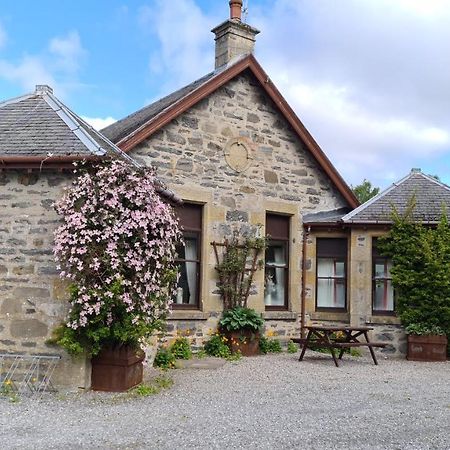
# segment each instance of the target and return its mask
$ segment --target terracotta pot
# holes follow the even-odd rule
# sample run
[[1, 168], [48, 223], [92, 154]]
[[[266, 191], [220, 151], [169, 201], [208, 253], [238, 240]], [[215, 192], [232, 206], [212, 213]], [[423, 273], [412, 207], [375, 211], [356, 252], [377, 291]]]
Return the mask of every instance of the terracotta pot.
[[123, 392], [133, 387], [142, 382], [143, 376], [143, 366], [142, 362], [145, 356], [144, 352], [135, 349], [128, 346], [117, 346], [115, 347], [106, 347], [102, 349], [98, 355], [92, 358], [92, 368], [91, 387], [93, 390], [114, 392]]
[[226, 336], [228, 339], [228, 344], [232, 353], [239, 351], [241, 352], [242, 356], [255, 356], [260, 354], [259, 344], [260, 340], [260, 336], [259, 332], [255, 332], [250, 330], [239, 330], [241, 331], [226, 332]]
[[447, 337], [439, 335], [418, 335], [410, 334], [408, 337], [408, 344], [407, 359], [413, 361], [446, 361], [447, 357]]

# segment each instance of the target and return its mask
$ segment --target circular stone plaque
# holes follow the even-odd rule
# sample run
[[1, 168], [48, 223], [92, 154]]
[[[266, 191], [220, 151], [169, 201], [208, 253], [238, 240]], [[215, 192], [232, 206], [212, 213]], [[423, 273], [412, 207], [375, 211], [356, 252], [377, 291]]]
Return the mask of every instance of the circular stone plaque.
[[242, 172], [249, 168], [252, 162], [253, 158], [248, 142], [242, 137], [233, 138], [228, 141], [224, 150], [225, 159], [230, 168], [231, 168], [237, 172]]

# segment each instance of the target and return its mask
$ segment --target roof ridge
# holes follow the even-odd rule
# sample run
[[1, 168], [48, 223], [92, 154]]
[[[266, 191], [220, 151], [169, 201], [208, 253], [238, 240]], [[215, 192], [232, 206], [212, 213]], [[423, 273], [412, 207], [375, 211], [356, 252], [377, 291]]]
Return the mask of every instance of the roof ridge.
[[206, 78], [216, 71], [212, 71], [207, 74], [183, 86], [168, 94], [163, 96], [152, 102], [133, 112], [111, 124], [103, 128], [101, 131], [106, 130], [110, 127], [118, 123], [125, 121], [125, 120], [134, 116], [146, 109], [172, 96], [186, 88], [191, 85], [196, 83], [205, 78]]
[[33, 97], [37, 94], [33, 92], [33, 93], [26, 94], [9, 99], [5, 100], [0, 102], [0, 108], [1, 108], [10, 104], [18, 103], [19, 102]]
[[450, 186], [437, 179], [434, 177], [427, 174], [421, 173], [423, 172], [419, 172], [414, 174], [419, 175], [420, 175], [427, 179], [427, 180], [432, 182], [449, 191], [450, 191]]
[[98, 145], [98, 144], [80, 125], [78, 121], [79, 118], [73, 113], [61, 102], [52, 94], [48, 92], [42, 95], [42, 97], [50, 107], [64, 122], [68, 126], [70, 131], [83, 143], [94, 156], [104, 156], [107, 152], [107, 150]]

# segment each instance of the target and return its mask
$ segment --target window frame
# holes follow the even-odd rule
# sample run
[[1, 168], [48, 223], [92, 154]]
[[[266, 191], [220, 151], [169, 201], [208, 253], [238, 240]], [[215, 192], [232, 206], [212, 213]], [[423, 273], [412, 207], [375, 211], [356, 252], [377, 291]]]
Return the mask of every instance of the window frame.
[[[193, 260], [184, 258], [175, 258], [175, 264], [179, 267], [182, 263], [191, 262], [196, 263], [197, 270], [196, 271], [196, 282], [197, 290], [195, 298], [195, 303], [179, 303], [173, 302], [171, 307], [175, 310], [200, 310], [201, 306], [201, 293], [202, 287], [201, 283], [202, 265], [202, 252], [203, 244], [202, 246], [203, 226], [203, 204], [184, 201], [180, 207], [175, 207], [175, 213], [178, 218], [183, 237], [196, 237], [197, 247], [196, 245], [197, 259]], [[178, 215], [179, 208], [186, 208], [186, 207], [198, 211], [199, 217], [199, 222], [197, 226], [183, 225], [179, 213]]]
[[[284, 305], [269, 305], [265, 304], [265, 281], [264, 284], [264, 289], [263, 293], [264, 301], [264, 306], [266, 311], [285, 311], [289, 310], [289, 302], [290, 258], [290, 237], [291, 215], [283, 214], [272, 212], [266, 212], [266, 235], [269, 234], [270, 236], [267, 243], [267, 248], [270, 246], [271, 241], [284, 243], [286, 265], [284, 267], [276, 264], [267, 264], [266, 260], [267, 253], [267, 249], [266, 249], [264, 257], [265, 261], [264, 274], [264, 281], [266, 277], [266, 267], [283, 269], [285, 274], [284, 293]], [[273, 217], [277, 220], [286, 221], [285, 225], [287, 229], [287, 235], [282, 233], [280, 234], [272, 234], [268, 233], [268, 218]]]
[[[372, 282], [372, 290], [371, 307], [372, 315], [377, 316], [396, 316], [396, 299], [395, 290], [392, 284], [392, 277], [380, 277], [376, 278], [375, 274], [376, 274], [375, 266], [377, 261], [382, 260], [386, 266], [389, 262], [390, 258], [378, 254], [377, 249], [377, 238], [372, 238], [372, 249], [371, 253], [372, 259], [372, 272], [371, 276]], [[375, 299], [376, 281], [383, 281], [385, 287], [388, 281], [391, 281], [393, 300], [393, 310], [382, 310], [374, 308], [375, 303]]]
[[[316, 264], [315, 297], [315, 310], [323, 312], [348, 312], [348, 302], [347, 298], [348, 288], [348, 237], [342, 237], [330, 238], [328, 237], [316, 237]], [[318, 286], [319, 278], [322, 279], [343, 280], [344, 284], [344, 307], [319, 306]], [[319, 259], [333, 259], [335, 263], [338, 262], [343, 262], [344, 266], [344, 277], [319, 277]], [[337, 254], [332, 252], [326, 253], [326, 252], [319, 254], [318, 249], [318, 240], [336, 240], [338, 239], [346, 242], [346, 250], [344, 255], [335, 255]]]

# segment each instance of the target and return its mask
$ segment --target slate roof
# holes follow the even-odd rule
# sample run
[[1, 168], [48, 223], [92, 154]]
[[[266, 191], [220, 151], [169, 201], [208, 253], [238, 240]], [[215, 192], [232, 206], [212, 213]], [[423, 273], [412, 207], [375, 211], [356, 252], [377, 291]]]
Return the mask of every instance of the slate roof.
[[[10, 164], [10, 160], [19, 161], [37, 161], [41, 167], [44, 162], [48, 164], [54, 161], [74, 161], [78, 159], [110, 157], [119, 158], [137, 167], [140, 165], [108, 139], [72, 111], [53, 95], [52, 89], [45, 85], [38, 85], [34, 93], [11, 99], [0, 103], [0, 166]], [[160, 195], [175, 203], [181, 203], [181, 199], [160, 180], [155, 179], [155, 188]]]
[[0, 161], [2, 156], [7, 157], [59, 157], [92, 157], [112, 155], [133, 161], [116, 146], [72, 111], [53, 95], [51, 88], [44, 85], [38, 85], [35, 92], [0, 103]]
[[341, 221], [345, 224], [387, 224], [392, 222], [391, 217], [392, 209], [393, 205], [401, 215], [405, 212], [411, 198], [415, 196], [416, 205], [413, 211], [412, 217], [415, 220], [431, 224], [439, 222], [443, 209], [443, 204], [446, 208], [447, 214], [450, 219], [450, 187], [430, 176], [424, 174], [414, 168], [408, 175], [382, 192], [343, 217]]
[[337, 209], [334, 210], [317, 212], [315, 213], [310, 213], [303, 215], [303, 222], [305, 225], [312, 224], [335, 224], [342, 219], [343, 216], [349, 213], [350, 208], [345, 207]]
[[128, 136], [137, 130], [143, 125], [165, 110], [173, 105], [204, 84], [226, 68], [227, 66], [212, 72], [157, 101], [117, 121], [101, 130], [101, 132], [113, 142], [118, 143], [123, 138]]

